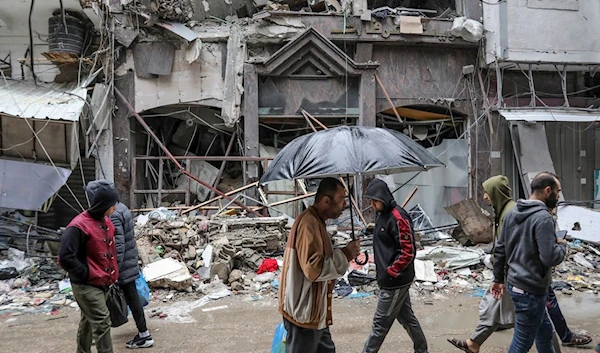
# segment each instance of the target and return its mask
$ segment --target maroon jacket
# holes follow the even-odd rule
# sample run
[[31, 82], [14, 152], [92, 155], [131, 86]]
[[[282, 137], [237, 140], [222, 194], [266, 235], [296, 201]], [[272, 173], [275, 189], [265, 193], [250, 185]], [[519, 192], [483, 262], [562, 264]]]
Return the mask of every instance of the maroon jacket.
[[104, 216], [102, 220], [94, 219], [86, 210], [71, 221], [63, 234], [59, 260], [60, 265], [68, 272], [72, 282], [78, 284], [86, 284], [101, 287], [108, 287], [117, 281], [119, 275], [116, 255], [115, 238], [114, 239], [115, 229], [109, 218]]

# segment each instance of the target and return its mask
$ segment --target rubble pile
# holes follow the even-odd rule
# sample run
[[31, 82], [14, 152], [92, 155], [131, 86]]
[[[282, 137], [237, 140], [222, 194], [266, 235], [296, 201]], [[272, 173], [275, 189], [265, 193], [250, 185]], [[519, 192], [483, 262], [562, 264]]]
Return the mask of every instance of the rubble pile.
[[569, 252], [566, 261], [556, 267], [553, 277], [554, 281], [553, 285], [555, 290], [559, 290], [566, 294], [571, 294], [573, 290], [582, 291], [591, 291], [596, 295], [600, 289], [600, 272], [597, 271], [600, 269], [600, 247], [585, 243], [577, 239], [569, 244]]
[[[145, 216], [138, 216], [136, 228], [136, 237], [143, 268], [142, 272], [151, 287], [172, 289], [191, 292], [195, 290], [207, 294], [222, 291], [222, 283], [237, 292], [250, 291], [259, 291], [268, 287], [274, 281], [282, 259], [277, 260], [271, 257], [281, 255], [288, 231], [286, 227], [288, 220], [284, 217], [242, 218], [229, 217], [209, 219], [203, 216], [176, 216], [164, 209], [159, 209]], [[269, 265], [269, 269], [264, 273], [264, 266]]]
[[189, 0], [154, 0], [150, 1], [145, 1], [141, 3], [138, 1], [130, 1], [125, 7], [126, 9], [145, 13], [156, 16], [161, 19], [185, 23], [191, 21], [194, 15], [194, 8], [193, 1]]
[[25, 258], [25, 253], [19, 250], [9, 248], [7, 259], [0, 261], [0, 317], [15, 316], [30, 313], [43, 313], [51, 315], [57, 315], [62, 307], [69, 306], [76, 307], [77, 305], [72, 295], [70, 283], [64, 271], [60, 269], [54, 259], [40, 258]]

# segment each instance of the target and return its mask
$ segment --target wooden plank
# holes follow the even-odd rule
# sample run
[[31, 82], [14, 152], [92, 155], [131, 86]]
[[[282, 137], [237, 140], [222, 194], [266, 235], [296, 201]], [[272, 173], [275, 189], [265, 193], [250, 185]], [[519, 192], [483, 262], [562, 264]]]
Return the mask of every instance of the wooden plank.
[[[188, 212], [202, 208], [207, 205], [222, 199], [223, 197], [221, 196], [217, 196], [198, 205], [197, 205], [190, 207], [186, 207], [182, 214], [188, 213]], [[258, 186], [258, 182], [254, 182], [254, 183], [249, 184], [237, 189], [233, 190], [229, 192], [225, 193], [225, 195], [230, 196], [242, 191], [244, 191], [253, 187]]]

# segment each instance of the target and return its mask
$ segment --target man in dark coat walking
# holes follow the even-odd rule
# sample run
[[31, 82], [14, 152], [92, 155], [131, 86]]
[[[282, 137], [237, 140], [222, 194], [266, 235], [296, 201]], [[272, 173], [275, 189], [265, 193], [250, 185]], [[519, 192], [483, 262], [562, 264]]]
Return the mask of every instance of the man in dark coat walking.
[[371, 353], [378, 352], [393, 323], [397, 320], [406, 330], [413, 342], [414, 352], [419, 353], [428, 353], [428, 347], [427, 342], [419, 322], [413, 312], [410, 299], [409, 290], [415, 276], [414, 261], [416, 254], [416, 246], [412, 221], [408, 213], [396, 203], [390, 190], [385, 182], [379, 179], [374, 179], [367, 188], [365, 197], [371, 200], [372, 207], [378, 212], [373, 236], [373, 244], [378, 284], [380, 288], [377, 306], [373, 321], [372, 331], [363, 349], [363, 353]]
[[[109, 217], [115, 228], [115, 236], [116, 254], [119, 271], [119, 278], [117, 283], [122, 290], [128, 305], [132, 312], [139, 333], [130, 341], [125, 344], [129, 348], [144, 348], [151, 347], [154, 342], [147, 328], [142, 304], [134, 282], [139, 278], [138, 251], [135, 237], [133, 216], [127, 206], [120, 202], [116, 206], [116, 211]], [[91, 200], [98, 189], [107, 188], [115, 190], [114, 183], [106, 180], [96, 180], [87, 184], [86, 191]]]

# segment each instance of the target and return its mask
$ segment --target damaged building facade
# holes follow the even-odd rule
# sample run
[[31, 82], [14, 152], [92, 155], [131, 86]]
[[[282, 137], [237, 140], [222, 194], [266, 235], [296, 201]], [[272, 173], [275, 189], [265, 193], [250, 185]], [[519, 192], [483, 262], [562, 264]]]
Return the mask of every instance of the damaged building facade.
[[[302, 203], [285, 200], [308, 200], [315, 185], [280, 181], [258, 191], [256, 182], [278, 150], [298, 135], [345, 124], [384, 127], [402, 131], [424, 145], [450, 167], [433, 175], [399, 175], [386, 178], [390, 186], [406, 184], [396, 195], [404, 199], [416, 185], [422, 190], [414, 198], [427, 213], [443, 222], [446, 215], [443, 207], [468, 196], [475, 169], [469, 142], [479, 127], [473, 124], [481, 108], [478, 83], [469, 72], [475, 71], [482, 30], [482, 8], [477, 1], [433, 1], [417, 4], [405, 1], [370, 2], [300, 1], [233, 3], [227, 12], [209, 2], [199, 7], [193, 1], [174, 13], [195, 10], [184, 26], [165, 9], [138, 0], [110, 10], [115, 22], [115, 39], [123, 49], [119, 54], [121, 63], [115, 68], [116, 107], [112, 128], [114, 151], [114, 178], [122, 197], [136, 209], [169, 206], [187, 211], [190, 205], [200, 204], [203, 210], [217, 210], [228, 204], [239, 209], [248, 204], [261, 211], [261, 205], [269, 203], [276, 214], [296, 215]], [[444, 195], [436, 203], [424, 202], [431, 191]], [[245, 196], [231, 200], [242, 190]], [[220, 202], [206, 203], [211, 200], [221, 196]]]
[[[5, 95], [18, 84], [10, 100], [2, 99], [2, 163], [15, 163], [15, 159], [51, 168], [57, 179], [43, 196], [39, 208], [28, 206], [48, 228], [59, 228], [87, 204], [81, 185], [94, 178], [113, 179], [123, 202], [140, 211], [162, 206], [183, 212], [238, 212], [295, 216], [310, 199], [316, 186], [310, 181], [278, 182], [259, 188], [257, 180], [280, 149], [297, 136], [325, 128], [346, 125], [376, 126], [400, 130], [421, 144], [448, 166], [424, 173], [384, 176], [399, 201], [413, 195], [408, 208], [432, 227], [456, 222], [443, 208], [469, 197], [482, 199], [481, 182], [493, 174], [508, 174], [514, 188], [526, 196], [528, 177], [541, 170], [553, 170], [565, 178], [565, 199], [592, 200], [598, 196], [598, 156], [597, 43], [580, 43], [570, 38], [594, 30], [597, 21], [580, 21], [582, 16], [598, 16], [598, 4], [589, 0], [559, 2], [548, 0], [504, 2], [469, 0], [312, 1], [123, 0], [64, 1], [65, 17], [59, 4], [36, 4], [33, 13], [38, 17], [31, 35], [26, 21], [30, 8], [26, 2], [2, 13], [0, 33]], [[79, 54], [65, 49], [67, 41], [55, 40], [57, 25], [84, 24], [84, 40]], [[525, 19], [549, 15], [573, 24], [567, 31]], [[55, 93], [55, 113], [38, 114]], [[27, 109], [10, 101], [28, 102], [31, 114], [23, 114]], [[553, 32], [558, 41], [541, 34]], [[544, 40], [522, 33], [538, 33]], [[28, 127], [29, 118], [41, 120]], [[543, 156], [530, 151], [550, 151]], [[34, 83], [31, 62], [38, 79]]]
[[484, 102], [492, 123], [484, 126], [490, 139], [479, 145], [479, 165], [489, 160], [492, 174], [506, 174], [520, 197], [529, 197], [529, 182], [537, 172], [554, 171], [562, 180], [562, 199], [576, 202], [582, 206], [600, 207], [595, 201], [600, 200], [600, 99], [600, 77], [597, 73], [600, 63], [600, 42], [587, 34], [599, 31], [600, 3], [592, 0], [564, 1], [541, 0], [537, 1], [520, 1], [483, 4], [486, 34], [484, 59], [487, 72], [486, 91]]

